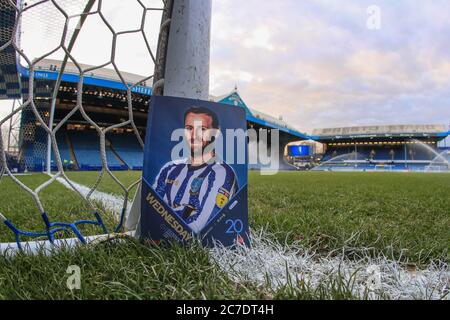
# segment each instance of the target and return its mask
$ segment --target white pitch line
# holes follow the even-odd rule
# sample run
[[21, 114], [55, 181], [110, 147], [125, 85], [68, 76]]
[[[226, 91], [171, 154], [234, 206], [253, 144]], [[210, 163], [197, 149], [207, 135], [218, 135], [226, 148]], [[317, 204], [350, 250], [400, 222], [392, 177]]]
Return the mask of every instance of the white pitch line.
[[[115, 213], [118, 217], [121, 214], [124, 202], [123, 198], [106, 193], [95, 190], [92, 194], [90, 198], [99, 202], [100, 202], [105, 210]], [[74, 187], [85, 197], [90, 193], [91, 188], [77, 183], [72, 180], [70, 180]], [[67, 188], [73, 190], [71, 186], [67, 183], [68, 182], [64, 179], [60, 177], [56, 180]], [[131, 202], [129, 200], [127, 208], [129, 212], [131, 206]]]
[[397, 262], [389, 260], [381, 256], [375, 259], [367, 256], [358, 260], [354, 260], [342, 255], [330, 257], [314, 254], [297, 244], [283, 245], [270, 241], [270, 234], [261, 231], [259, 234], [253, 232], [251, 239], [252, 247], [233, 250], [217, 247], [211, 250], [211, 259], [223, 270], [228, 273], [231, 279], [236, 282], [249, 282], [265, 287], [279, 288], [287, 284], [291, 284], [295, 287], [299, 281], [303, 281], [313, 289], [317, 288], [333, 279], [342, 278], [345, 282], [354, 283], [351, 290], [354, 296], [363, 298], [366, 292], [369, 299], [382, 299], [386, 297], [393, 299], [450, 299], [450, 269], [446, 263], [431, 264], [425, 269], [413, 272], [407, 270]]

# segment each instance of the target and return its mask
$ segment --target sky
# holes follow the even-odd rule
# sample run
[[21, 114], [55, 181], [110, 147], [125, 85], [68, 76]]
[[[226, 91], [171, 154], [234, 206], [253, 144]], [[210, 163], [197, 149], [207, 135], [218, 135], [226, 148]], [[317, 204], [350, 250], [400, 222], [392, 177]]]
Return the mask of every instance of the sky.
[[[213, 0], [213, 14], [211, 40], [210, 92], [214, 95], [221, 95], [231, 91], [236, 84], [243, 99], [250, 107], [283, 119], [302, 132], [310, 132], [315, 128], [383, 124], [450, 124], [450, 2], [446, 0], [417, 1], [413, 0], [345, 0], [283, 0], [271, 1], [249, 0]], [[109, 59], [111, 35], [100, 19], [88, 19], [75, 50], [80, 63], [101, 64]], [[134, 35], [120, 37], [117, 52], [118, 65], [122, 70], [146, 75], [153, 73], [150, 58], [141, 37]], [[116, 30], [132, 29], [139, 25], [133, 17], [139, 17], [140, 8], [129, 1], [108, 0], [105, 15]], [[37, 47], [43, 52], [49, 48], [42, 48], [42, 38], [51, 47], [49, 31], [42, 27], [32, 29], [22, 36], [22, 42], [34, 55]], [[155, 31], [159, 21], [155, 18], [145, 25], [153, 48], [156, 41]], [[58, 20], [55, 13], [52, 17], [53, 24]]]

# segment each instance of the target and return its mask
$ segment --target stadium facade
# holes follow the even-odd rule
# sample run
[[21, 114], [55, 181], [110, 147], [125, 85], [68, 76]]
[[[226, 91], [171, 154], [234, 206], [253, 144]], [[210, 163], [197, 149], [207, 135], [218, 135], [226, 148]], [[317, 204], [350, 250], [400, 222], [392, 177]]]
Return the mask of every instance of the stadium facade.
[[450, 133], [445, 125], [380, 125], [378, 126], [362, 126], [335, 128], [317, 129], [313, 131], [312, 139], [324, 144], [325, 152], [322, 159], [322, 164], [315, 170], [361, 170], [426, 171], [449, 171], [450, 167], [448, 150], [438, 147], [439, 142], [447, 138]]

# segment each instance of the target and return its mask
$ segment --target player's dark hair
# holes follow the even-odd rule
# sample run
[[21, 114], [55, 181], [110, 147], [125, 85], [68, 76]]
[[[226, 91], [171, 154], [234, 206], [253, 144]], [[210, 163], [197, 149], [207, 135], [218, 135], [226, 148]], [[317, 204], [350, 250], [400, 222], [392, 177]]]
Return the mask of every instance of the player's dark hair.
[[212, 127], [215, 129], [219, 129], [219, 121], [217, 116], [216, 113], [209, 109], [204, 107], [192, 107], [186, 111], [184, 115], [184, 121], [186, 121], [187, 115], [190, 114], [205, 114], [211, 117], [212, 119]]

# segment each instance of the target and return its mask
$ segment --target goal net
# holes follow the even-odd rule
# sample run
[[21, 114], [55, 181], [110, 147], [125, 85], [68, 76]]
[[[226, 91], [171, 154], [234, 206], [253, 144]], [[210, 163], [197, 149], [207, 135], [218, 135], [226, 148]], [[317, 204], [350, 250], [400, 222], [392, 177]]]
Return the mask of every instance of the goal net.
[[[116, 170], [140, 170], [131, 155], [139, 147], [143, 152], [146, 111], [151, 94], [161, 94], [173, 0], [104, 1], [100, 0], [0, 0], [0, 100], [0, 141], [0, 188], [11, 188], [11, 198], [1, 200], [0, 210], [0, 222], [7, 226], [0, 231], [10, 230], [16, 248], [21, 249], [23, 241], [43, 240], [51, 244], [67, 237], [83, 243], [91, 239], [87, 235], [118, 233], [123, 232], [124, 219], [129, 209], [132, 196], [140, 182], [139, 174], [134, 181], [125, 181], [117, 177]], [[71, 172], [80, 169], [93, 171], [86, 185], [72, 179]], [[99, 188], [105, 180], [121, 193], [120, 197], [111, 198]], [[65, 209], [56, 206], [63, 192], [67, 193], [68, 214], [61, 214]], [[14, 247], [3, 240], [12, 238], [0, 235], [1, 251]], [[26, 224], [30, 216], [39, 218], [39, 225]], [[13, 123], [19, 123], [15, 126], [17, 138], [12, 143]], [[93, 147], [98, 158], [90, 160], [92, 152]], [[84, 150], [73, 153], [77, 146]], [[21, 206], [21, 198], [27, 205]], [[17, 103], [11, 108], [13, 99]], [[133, 144], [133, 150], [126, 149]]]

